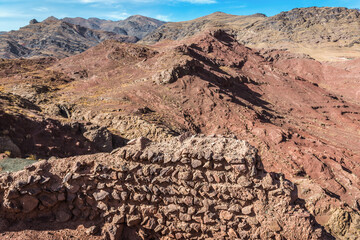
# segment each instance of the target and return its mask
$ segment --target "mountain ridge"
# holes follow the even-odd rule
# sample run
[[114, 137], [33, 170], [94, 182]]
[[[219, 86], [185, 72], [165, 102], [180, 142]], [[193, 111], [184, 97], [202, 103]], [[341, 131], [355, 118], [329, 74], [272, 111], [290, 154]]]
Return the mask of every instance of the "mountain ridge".
[[50, 17], [41, 22], [33, 21], [28, 25], [19, 29], [18, 31], [11, 31], [4, 34], [0, 35], [0, 57], [4, 58], [35, 57], [51, 56], [52, 57], [62, 58], [82, 52], [106, 39], [116, 39], [121, 41], [136, 42], [137, 38], [129, 36], [115, 34], [115, 33], [98, 30], [93, 30], [59, 20], [54, 17]]
[[358, 10], [338, 7], [312, 7], [308, 8], [298, 8], [269, 17], [259, 14], [247, 16], [241, 16], [219, 13], [215, 13], [196, 19], [188, 21], [176, 23], [167, 23], [160, 27], [152, 33], [146, 36], [141, 42], [151, 44], [164, 40], [177, 40], [191, 36], [201, 31], [219, 28], [226, 30], [230, 33], [235, 34], [237, 40], [242, 43], [252, 48], [283, 49], [288, 49], [296, 53], [303, 53], [308, 54], [320, 60], [338, 60], [344, 57], [349, 58], [356, 57], [360, 57], [359, 51], [360, 19], [360, 14]]
[[89, 18], [87, 19], [78, 17], [76, 18], [62, 18], [63, 21], [82, 26], [92, 29], [105, 31], [112, 32], [119, 34], [134, 36], [141, 39], [146, 35], [165, 23], [165, 22], [152, 18], [139, 15], [133, 15], [123, 20], [115, 21], [107, 20], [96, 18]]

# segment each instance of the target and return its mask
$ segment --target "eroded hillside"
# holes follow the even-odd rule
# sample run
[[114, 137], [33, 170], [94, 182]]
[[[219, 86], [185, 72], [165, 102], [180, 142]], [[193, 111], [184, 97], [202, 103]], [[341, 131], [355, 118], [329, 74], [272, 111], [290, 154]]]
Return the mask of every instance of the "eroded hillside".
[[[245, 140], [257, 148], [265, 171], [281, 173], [296, 185], [294, 191], [298, 196], [298, 200], [286, 201], [286, 209], [299, 208], [305, 215], [294, 213], [306, 227], [307, 238], [321, 239], [320, 231], [341, 239], [358, 237], [360, 198], [359, 174], [360, 170], [359, 104], [323, 85], [329, 75], [323, 75], [323, 82], [314, 82], [314, 73], [306, 64], [308, 60], [316, 64], [322, 64], [306, 57], [283, 51], [255, 51], [237, 42], [234, 36], [220, 30], [203, 33], [180, 41], [159, 43], [152, 46], [106, 41], [78, 55], [60, 60], [50, 60], [45, 70], [30, 60], [5, 61], [4, 65], [27, 66], [28, 70], [12, 68], [1, 79], [2, 92], [23, 98], [36, 106], [38, 114], [46, 118], [51, 116], [59, 121], [79, 122], [102, 127], [125, 141], [143, 136], [157, 142], [173, 141], [174, 137], [187, 132], [194, 134], [219, 134]], [[250, 228], [245, 226], [245, 233], [226, 221], [226, 230], [215, 221], [208, 224], [214, 226], [209, 234], [205, 228], [197, 232], [209, 237], [215, 236], [212, 231], [230, 233], [240, 237], [244, 234], [254, 234], [264, 239], [277, 235], [292, 239], [301, 239], [303, 233], [294, 226], [287, 230], [280, 220], [273, 230], [259, 228], [261, 233], [252, 232], [257, 223]], [[185, 238], [198, 235], [181, 230], [182, 226], [165, 226], [173, 230], [172, 235]], [[47, 86], [51, 86], [50, 90], [37, 94], [28, 94]], [[120, 156], [131, 161], [141, 156], [142, 151], [128, 157]], [[255, 214], [260, 225], [265, 227], [267, 220]], [[113, 152], [112, 156], [98, 155], [100, 159], [109, 159], [118, 153]], [[319, 231], [310, 218], [323, 227]], [[299, 69], [307, 69], [310, 75], [303, 74]], [[83, 158], [96, 161], [96, 155]], [[32, 210], [41, 212], [38, 203]], [[144, 221], [142, 214], [135, 222]], [[232, 220], [232, 213], [223, 213]], [[341, 66], [331, 72], [342, 71]], [[170, 232], [157, 233], [163, 236]], [[297, 68], [291, 68], [295, 61]], [[57, 163], [49, 162], [49, 167]], [[64, 166], [61, 171], [69, 169]], [[71, 160], [84, 159], [80, 157]], [[199, 221], [204, 223], [205, 218]]]

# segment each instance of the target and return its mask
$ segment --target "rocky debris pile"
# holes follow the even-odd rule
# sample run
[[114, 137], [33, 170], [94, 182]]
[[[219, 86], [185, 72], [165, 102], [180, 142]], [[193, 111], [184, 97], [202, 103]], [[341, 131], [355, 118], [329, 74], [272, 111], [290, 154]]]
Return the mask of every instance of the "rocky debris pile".
[[155, 144], [144, 138], [132, 140], [126, 147], [118, 149], [110, 154], [102, 154], [50, 161], [41, 161], [17, 173], [0, 175], [1, 231], [6, 234], [8, 230], [17, 231], [31, 228], [31, 222], [55, 222], [58, 227], [63, 223], [76, 223], [80, 221], [90, 223], [89, 234], [100, 234], [108, 239], [207, 239], [211, 238], [230, 239], [324, 239], [322, 228], [315, 227], [312, 217], [304, 208], [294, 204], [297, 197], [294, 185], [278, 174], [264, 172], [256, 150], [244, 141], [216, 136], [189, 136], [183, 135], [175, 139]]
[[60, 157], [66, 157], [78, 155], [89, 154], [99, 152], [109, 152], [116, 148], [124, 145], [125, 139], [121, 140], [121, 137], [114, 135], [106, 128], [94, 124], [82, 122], [75, 122], [71, 121], [65, 122], [50, 118], [44, 119], [34, 117], [30, 117], [20, 114], [15, 115], [0, 111], [0, 153], [7, 151], [11, 152], [11, 156], [17, 157], [33, 155], [39, 158]]

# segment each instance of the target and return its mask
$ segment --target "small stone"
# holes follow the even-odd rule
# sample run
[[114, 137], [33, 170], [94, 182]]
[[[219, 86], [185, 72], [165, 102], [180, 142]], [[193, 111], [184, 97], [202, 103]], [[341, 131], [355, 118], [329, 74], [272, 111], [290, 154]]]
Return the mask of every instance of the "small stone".
[[108, 211], [108, 206], [103, 202], [98, 202], [97, 204], [97, 208], [105, 212]]
[[179, 215], [179, 219], [182, 221], [186, 222], [191, 221], [192, 217], [191, 219], [191, 215], [187, 214], [180, 213]]
[[228, 211], [233, 212], [240, 212], [241, 210], [240, 205], [236, 204], [232, 205], [231, 205], [229, 209], [228, 210]]
[[45, 207], [50, 207], [54, 206], [57, 202], [57, 197], [53, 194], [50, 195], [50, 194], [43, 193], [39, 195], [38, 198]]
[[178, 173], [178, 177], [181, 181], [182, 180], [188, 181], [192, 179], [192, 173], [190, 171], [186, 171], [184, 172], [180, 172]]
[[133, 215], [127, 218], [127, 225], [130, 227], [136, 226], [141, 223], [141, 216], [139, 215]]
[[67, 173], [63, 179], [64, 180], [61, 182], [66, 183], [71, 179], [72, 176], [72, 173]]
[[76, 193], [79, 191], [80, 187], [80, 186], [76, 184], [74, 185], [67, 185], [67, 188], [68, 192], [75, 194]]
[[50, 181], [50, 177], [46, 177], [42, 176], [39, 182], [40, 184], [44, 184]]
[[278, 129], [272, 129], [268, 130], [268, 135], [271, 141], [275, 143], [276, 144], [277, 144], [281, 143], [284, 139], [284, 134], [282, 130]]
[[253, 182], [248, 179], [248, 178], [244, 176], [240, 176], [237, 181], [238, 184], [243, 187], [249, 187], [253, 185]]
[[224, 211], [224, 210], [220, 212], [220, 219], [227, 221], [231, 220], [233, 217], [233, 213], [232, 213], [228, 211]]
[[145, 195], [143, 194], [135, 193], [133, 197], [133, 200], [136, 201], [140, 201], [140, 202], [145, 200]]
[[65, 193], [59, 193], [57, 197], [58, 201], [65, 201], [66, 197], [65, 198]]
[[70, 203], [76, 198], [76, 194], [70, 193], [71, 192], [67, 193], [66, 201]]
[[176, 233], [175, 236], [176, 239], [183, 239], [183, 235], [180, 233]]
[[29, 176], [27, 180], [27, 184], [30, 184], [34, 182], [34, 176], [30, 175], [32, 176]]
[[184, 204], [186, 204], [188, 206], [192, 206], [194, 201], [194, 198], [191, 196], [186, 196], [183, 200]]
[[191, 165], [194, 169], [199, 167], [203, 164], [202, 163], [201, 161], [196, 159], [192, 159], [191, 161]]
[[57, 212], [56, 215], [56, 220], [59, 222], [66, 222], [70, 220], [72, 216], [71, 213], [70, 213], [67, 211], [61, 210]]
[[269, 223], [268, 227], [270, 227], [268, 228], [275, 232], [278, 232], [282, 230], [282, 229], [278, 222], [275, 220], [276, 221], [271, 221], [273, 222]]
[[250, 215], [251, 214], [253, 210], [253, 206], [251, 205], [249, 206], [243, 207], [242, 209], [242, 213], [245, 215]]
[[211, 162], [209, 161], [207, 161], [204, 165], [203, 167], [209, 169], [211, 168]]
[[28, 213], [32, 211], [38, 206], [39, 202], [39, 200], [32, 196], [26, 195], [20, 199], [20, 203], [22, 207], [22, 211], [25, 213]]
[[128, 193], [126, 192], [121, 192], [120, 196], [123, 201], [126, 201], [128, 198]]
[[166, 215], [177, 211], [179, 210], [178, 206], [174, 204], [171, 204], [167, 206], [166, 209], [165, 211], [164, 209], [164, 212]]
[[154, 233], [155, 231], [156, 233], [161, 231], [164, 227], [165, 226], [160, 225], [156, 225], [158, 226], [154, 229]]
[[112, 197], [116, 200], [121, 200], [121, 198], [118, 192], [114, 190], [111, 195], [112, 195]]
[[150, 230], [154, 230], [156, 227], [157, 223], [154, 218], [149, 218], [145, 225], [143, 225], [143, 227]]
[[205, 151], [204, 158], [209, 161], [212, 160], [213, 152], [209, 151], [207, 151], [206, 153]]
[[76, 208], [72, 210], [72, 214], [77, 217], [81, 216], [82, 212], [82, 211]]
[[215, 214], [213, 213], [208, 212], [207, 215], [206, 213], [203, 219], [203, 222], [206, 224], [211, 224], [217, 222], [214, 220]]
[[94, 197], [96, 201], [100, 201], [105, 199], [109, 194], [109, 193], [103, 190], [101, 190], [98, 192], [93, 193], [93, 197]]
[[125, 214], [121, 212], [120, 213], [119, 215], [115, 215], [113, 218], [113, 219], [112, 223], [117, 224], [121, 224], [125, 222]]
[[190, 159], [186, 157], [183, 157], [180, 161], [181, 163], [186, 164], [190, 163]]
[[197, 223], [191, 223], [190, 226], [190, 228], [194, 230], [195, 232], [199, 232], [201, 229], [201, 225]]
[[197, 210], [193, 207], [192, 207], [188, 208], [187, 214], [188, 213], [190, 215], [194, 215], [196, 211]]
[[232, 165], [232, 166], [236, 173], [243, 174], [247, 172], [247, 168], [245, 164], [235, 164], [237, 165]]

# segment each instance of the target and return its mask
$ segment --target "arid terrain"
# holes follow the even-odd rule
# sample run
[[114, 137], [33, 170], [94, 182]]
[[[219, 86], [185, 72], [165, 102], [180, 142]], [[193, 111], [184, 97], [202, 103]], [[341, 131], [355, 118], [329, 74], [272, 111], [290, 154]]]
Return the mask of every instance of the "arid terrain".
[[[13, 172], [2, 171], [0, 178], [0, 239], [295, 239], [360, 239], [360, 71], [356, 40], [360, 14], [357, 10], [341, 8], [308, 8], [294, 10], [271, 17], [262, 15], [240, 16], [217, 13], [187, 22], [165, 23], [138, 16], [134, 19], [153, 22], [138, 25], [150, 30], [145, 37], [130, 31], [126, 22], [108, 22], [97, 19], [49, 19], [0, 36], [0, 45], [4, 44], [2, 37], [21, 36], [22, 41], [41, 35], [35, 28], [62, 26], [73, 29], [85, 29], [91, 36], [82, 34], [88, 43], [80, 49], [71, 43], [74, 38], [61, 35], [77, 52], [56, 44], [56, 51], [47, 43], [33, 49], [27, 48], [25, 58], [20, 58], [4, 48], [0, 65], [0, 160], [11, 162], [13, 158], [37, 160], [34, 164]], [[124, 30], [121, 35], [112, 28], [121, 26]], [[12, 37], [12, 41], [19, 43], [19, 38]], [[31, 35], [26, 35], [26, 29], [31, 29]], [[78, 32], [71, 31], [71, 37]]]

